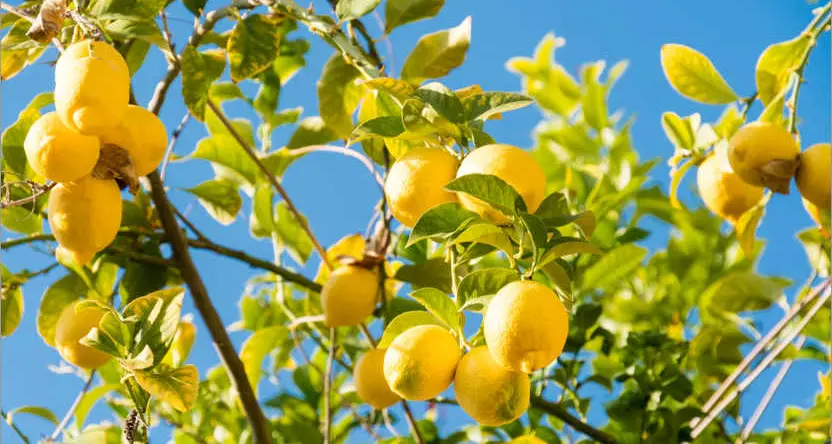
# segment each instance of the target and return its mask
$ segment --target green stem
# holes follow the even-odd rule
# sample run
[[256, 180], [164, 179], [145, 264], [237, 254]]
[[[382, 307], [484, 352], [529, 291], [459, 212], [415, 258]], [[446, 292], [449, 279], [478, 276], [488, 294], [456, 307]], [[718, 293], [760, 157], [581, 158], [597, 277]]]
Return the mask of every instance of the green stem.
[[10, 422], [7, 414], [4, 410], [0, 409], [0, 415], [5, 421], [16, 433], [25, 444], [29, 444], [30, 442], [29, 438], [17, 427], [17, 425], [12, 422]]
[[797, 113], [798, 101], [804, 72], [811, 54], [817, 42], [817, 38], [824, 29], [832, 23], [832, 17], [829, 13], [832, 8], [832, 2], [826, 4], [819, 14], [810, 22], [806, 32], [810, 32], [810, 40], [807, 48], [795, 72], [797, 76], [797, 81], [794, 87], [792, 95], [787, 105], [789, 110], [788, 129], [793, 134], [797, 134]]

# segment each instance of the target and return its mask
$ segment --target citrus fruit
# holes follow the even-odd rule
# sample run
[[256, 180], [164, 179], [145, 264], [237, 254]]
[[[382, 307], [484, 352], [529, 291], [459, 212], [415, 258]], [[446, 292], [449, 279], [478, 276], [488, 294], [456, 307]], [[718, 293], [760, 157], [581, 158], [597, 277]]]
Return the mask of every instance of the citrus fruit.
[[547, 442], [535, 436], [523, 436], [512, 439], [508, 444], [547, 444]]
[[801, 153], [801, 161], [796, 176], [796, 182], [798, 190], [803, 197], [818, 207], [828, 209], [832, 206], [832, 180], [830, 176], [830, 163], [832, 163], [832, 147], [829, 143], [815, 144]]
[[86, 336], [99, 322], [106, 312], [103, 308], [95, 306], [88, 306], [76, 311], [77, 302], [69, 305], [62, 311], [56, 324], [55, 337], [55, 344], [58, 351], [65, 360], [79, 367], [86, 369], [94, 369], [109, 361], [110, 355], [82, 344], [78, 341]]
[[[533, 213], [545, 197], [546, 185], [545, 173], [531, 154], [517, 147], [503, 144], [493, 144], [479, 147], [464, 158], [457, 172], [457, 178], [470, 174], [483, 174], [496, 176], [510, 185], [518, 192], [525, 204], [529, 213]], [[500, 212], [479, 199], [460, 192], [458, 198], [463, 207], [475, 212], [488, 219], [501, 224], [507, 223], [508, 219]]]
[[448, 330], [437, 325], [420, 325], [406, 330], [394, 339], [387, 350], [384, 360], [384, 377], [393, 392], [405, 399], [412, 400], [427, 400], [440, 394], [451, 385], [460, 356], [460, 349], [456, 339]]
[[55, 112], [50, 112], [40, 117], [30, 128], [24, 141], [24, 147], [29, 164], [35, 172], [54, 182], [65, 182], [78, 179], [91, 173], [98, 159], [100, 151], [99, 139], [93, 136], [84, 135], [67, 127]]
[[123, 57], [112, 47], [105, 42], [84, 40], [73, 44], [66, 49], [57, 61], [55, 72], [55, 83], [54, 96], [56, 111], [66, 125], [85, 134], [99, 135], [120, 123], [126, 111], [129, 99], [130, 81], [129, 69]]
[[[67, 250], [75, 253], [76, 259], [91, 258], [93, 254], [107, 247], [115, 237], [120, 226], [122, 213], [122, 203], [118, 186], [113, 180], [102, 180], [86, 177], [76, 181], [61, 183], [51, 190], [47, 207], [49, 224], [57, 242]], [[83, 265], [85, 261], [78, 264]]]
[[412, 149], [396, 161], [391, 168], [385, 183], [385, 194], [393, 216], [405, 226], [413, 227], [421, 216], [430, 209], [440, 204], [456, 201], [455, 194], [444, 189], [445, 185], [454, 178], [459, 164], [457, 158], [443, 149], [422, 147]]
[[372, 314], [378, 300], [379, 290], [379, 274], [375, 271], [356, 265], [346, 265], [334, 270], [324, 285], [321, 292], [322, 305], [325, 318], [325, 324], [329, 327], [351, 326], [359, 324]]
[[749, 184], [760, 187], [765, 187], [782, 194], [788, 194], [790, 180], [794, 175], [798, 165], [799, 148], [793, 136], [781, 126], [771, 123], [758, 121], [746, 125], [739, 129], [730, 140], [728, 150], [728, 158], [733, 171], [743, 180]]
[[764, 189], [747, 183], [734, 173], [731, 168], [724, 150], [716, 149], [699, 167], [697, 177], [697, 183], [700, 195], [708, 209], [715, 214], [732, 223], [736, 224], [740, 216], [753, 207], [763, 198]]
[[156, 169], [163, 159], [167, 146], [167, 132], [163, 123], [155, 114], [141, 107], [134, 105], [128, 105], [122, 121], [116, 126], [103, 133], [100, 140], [104, 144], [114, 144], [128, 151], [137, 176], [144, 176]]
[[530, 392], [530, 381], [527, 374], [506, 369], [497, 363], [493, 358], [487, 347], [481, 346], [472, 350], [462, 357], [456, 370], [454, 381], [454, 389], [457, 401], [462, 409], [480, 424], [495, 427], [509, 423], [520, 417], [529, 408]]
[[559, 356], [565, 344], [569, 328], [569, 319], [566, 309], [553, 291], [542, 284], [534, 281], [515, 281], [504, 286], [490, 301], [484, 317], [484, 333], [488, 348], [496, 361], [508, 369], [530, 373], [546, 366]]
[[357, 362], [354, 369], [354, 382], [357, 394], [360, 399], [374, 408], [380, 410], [384, 409], [392, 405], [401, 400], [399, 396], [391, 391], [384, 377], [384, 360], [387, 349], [372, 349], [365, 353]]

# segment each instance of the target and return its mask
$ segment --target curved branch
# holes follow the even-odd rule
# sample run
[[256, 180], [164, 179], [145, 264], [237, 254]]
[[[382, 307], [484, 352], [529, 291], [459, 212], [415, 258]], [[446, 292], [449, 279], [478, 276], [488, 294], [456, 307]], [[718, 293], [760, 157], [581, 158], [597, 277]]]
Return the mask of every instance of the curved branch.
[[574, 429], [586, 435], [603, 444], [613, 444], [617, 443], [614, 437], [595, 428], [569, 413], [566, 409], [559, 405], [545, 400], [534, 395], [531, 399], [531, 406], [546, 413], [556, 417], [568, 424]]
[[375, 169], [375, 168], [371, 160], [357, 151], [344, 147], [325, 145], [311, 145], [305, 147], [291, 150], [290, 153], [294, 156], [301, 156], [313, 152], [329, 152], [341, 154], [358, 160], [369, 170], [376, 182], [381, 187], [382, 191], [384, 187], [384, 181]]
[[61, 433], [69, 422], [83, 398], [89, 389], [95, 376], [96, 370], [92, 370], [86, 382], [67, 411], [64, 417], [50, 436], [51, 441], [57, 440]]

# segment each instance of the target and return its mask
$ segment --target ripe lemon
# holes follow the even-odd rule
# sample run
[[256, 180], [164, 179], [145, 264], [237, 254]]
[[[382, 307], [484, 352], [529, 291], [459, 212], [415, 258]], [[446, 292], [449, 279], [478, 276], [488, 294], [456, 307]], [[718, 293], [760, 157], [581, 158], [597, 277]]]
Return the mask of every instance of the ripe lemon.
[[457, 368], [454, 381], [454, 388], [457, 400], [461, 408], [480, 424], [495, 427], [503, 425], [513, 421], [522, 416], [529, 407], [530, 395], [530, 381], [527, 374], [505, 369], [494, 360], [487, 347], [481, 346], [472, 350], [461, 359]]
[[55, 345], [62, 357], [69, 362], [84, 369], [93, 369], [99, 367], [108, 361], [110, 356], [103, 352], [79, 343], [79, 340], [86, 336], [99, 322], [106, 312], [104, 309], [92, 305], [75, 312], [77, 301], [64, 309], [58, 319], [55, 332]]
[[363, 355], [357, 362], [354, 369], [354, 384], [359, 398], [364, 402], [379, 410], [383, 410], [401, 400], [401, 398], [390, 389], [384, 377], [384, 360], [387, 349], [372, 349]]
[[[76, 181], [58, 184], [50, 193], [47, 206], [49, 223], [53, 234], [61, 246], [76, 254], [76, 259], [91, 258], [93, 254], [107, 247], [116, 236], [121, 222], [122, 210], [122, 203], [119, 189], [114, 180], [102, 180], [86, 177]], [[78, 262], [82, 265], [86, 262]]]
[[546, 442], [539, 438], [535, 436], [521, 436], [509, 441], [509, 444], [547, 444]]
[[788, 194], [790, 180], [794, 175], [798, 164], [797, 159], [800, 153], [799, 147], [791, 134], [781, 126], [765, 122], [754, 122], [741, 127], [729, 141], [728, 156], [731, 167], [740, 178], [749, 184], [756, 186], [769, 188], [778, 193]]
[[50, 112], [40, 117], [30, 128], [24, 141], [24, 147], [29, 164], [35, 172], [54, 182], [66, 182], [78, 179], [91, 173], [99, 157], [100, 151], [99, 139], [95, 137], [81, 134], [65, 126], [56, 112]]
[[697, 177], [697, 183], [700, 195], [708, 209], [715, 214], [735, 224], [741, 215], [753, 207], [763, 198], [764, 192], [763, 188], [748, 184], [732, 171], [724, 150], [716, 149], [699, 167]]
[[377, 272], [357, 265], [346, 265], [335, 270], [324, 285], [321, 292], [322, 304], [326, 325], [330, 327], [351, 326], [359, 324], [372, 314], [378, 300], [379, 288], [379, 276]]
[[802, 197], [802, 202], [805, 209], [810, 216], [812, 220], [816, 223], [819, 228], [821, 233], [826, 237], [830, 236], [829, 230], [831, 217], [829, 209], [823, 210], [806, 199]]
[[802, 196], [818, 207], [828, 209], [832, 206], [832, 180], [830, 174], [830, 163], [832, 163], [832, 145], [826, 143], [813, 145], [801, 153], [801, 162], [796, 177], [797, 188]]
[[85, 40], [69, 46], [57, 61], [55, 72], [55, 85], [54, 95], [56, 111], [66, 125], [85, 134], [100, 135], [120, 123], [126, 111], [129, 99], [130, 78], [129, 70], [125, 60], [115, 49], [104, 42]]
[[484, 333], [488, 348], [497, 362], [508, 369], [530, 373], [546, 366], [559, 356], [564, 348], [569, 328], [569, 319], [566, 309], [554, 292], [542, 284], [534, 281], [515, 281], [501, 288], [488, 305], [484, 319]]
[[411, 150], [397, 160], [391, 168], [385, 183], [385, 194], [393, 216], [405, 226], [413, 227], [421, 216], [430, 209], [441, 204], [456, 201], [455, 194], [444, 189], [445, 185], [454, 178], [459, 164], [457, 158], [443, 149], [422, 147]]
[[167, 132], [163, 123], [155, 114], [141, 107], [129, 104], [122, 120], [118, 125], [102, 134], [101, 139], [102, 143], [116, 145], [128, 151], [137, 176], [144, 176], [156, 169], [164, 157], [168, 141]]
[[407, 330], [394, 339], [387, 350], [384, 360], [384, 377], [392, 391], [407, 400], [427, 400], [440, 394], [448, 388], [452, 382], [460, 356], [460, 350], [456, 338], [447, 330], [437, 325], [420, 325]]
[[[480, 147], [464, 158], [457, 172], [457, 178], [470, 174], [484, 174], [496, 176], [512, 186], [519, 194], [525, 203], [528, 211], [533, 214], [545, 197], [546, 185], [545, 173], [531, 154], [517, 147], [503, 144], [493, 144]], [[504, 215], [481, 200], [464, 193], [458, 193], [459, 200], [463, 207], [475, 212], [488, 219], [503, 225], [509, 221]]]

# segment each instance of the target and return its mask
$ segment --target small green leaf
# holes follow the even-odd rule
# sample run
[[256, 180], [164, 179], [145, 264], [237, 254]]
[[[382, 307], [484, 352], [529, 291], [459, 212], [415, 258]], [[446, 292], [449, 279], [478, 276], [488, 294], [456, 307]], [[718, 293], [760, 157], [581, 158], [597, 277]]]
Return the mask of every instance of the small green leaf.
[[503, 287], [509, 283], [520, 279], [520, 275], [515, 270], [507, 268], [486, 268], [484, 269], [476, 270], [463, 277], [458, 286], [457, 305], [464, 309], [468, 301], [484, 297], [495, 294]]
[[321, 117], [314, 116], [305, 118], [302, 120], [297, 129], [290, 138], [286, 146], [289, 150], [314, 145], [320, 145], [332, 142], [338, 139], [338, 135], [326, 125]]
[[6, 420], [9, 424], [13, 424], [13, 417], [23, 413], [39, 417], [56, 425], [60, 422], [58, 418], [49, 408], [38, 406], [22, 406], [9, 411], [6, 416]]
[[252, 387], [255, 391], [256, 396], [259, 381], [262, 375], [262, 365], [263, 361], [268, 354], [282, 343], [284, 339], [288, 336], [288, 330], [282, 326], [277, 325], [255, 331], [243, 344], [240, 354], [240, 358], [244, 365], [246, 374]]
[[151, 44], [145, 40], [135, 40], [130, 46], [124, 56], [128, 66], [129, 72], [131, 77], [135, 75], [135, 74], [143, 64], [151, 47]]
[[196, 196], [203, 207], [213, 218], [223, 225], [229, 225], [234, 221], [242, 206], [242, 199], [240, 195], [238, 187], [231, 181], [219, 179], [221, 180], [208, 180], [194, 187], [184, 190]]
[[408, 311], [401, 314], [395, 318], [387, 325], [381, 338], [377, 345], [377, 348], [388, 348], [395, 338], [409, 329], [421, 325], [442, 325], [441, 321], [435, 317], [432, 313], [424, 311]]
[[695, 137], [693, 128], [674, 112], [666, 112], [662, 114], [661, 122], [665, 133], [668, 138], [675, 147], [690, 150], [694, 148]]
[[0, 139], [2, 146], [3, 163], [13, 172], [20, 177], [27, 177], [27, 159], [24, 147], [24, 140], [31, 126], [40, 118], [40, 112], [36, 109], [27, 108], [18, 115], [18, 119], [11, 125], [4, 130]]
[[705, 55], [689, 47], [678, 44], [664, 44], [661, 49], [661, 62], [666, 78], [676, 91], [689, 99], [706, 104], [726, 104], [736, 100], [737, 96], [712, 63]]
[[745, 121], [745, 116], [742, 115], [735, 104], [730, 104], [725, 109], [712, 129], [722, 138], [728, 140], [735, 134]]
[[518, 211], [526, 211], [525, 203], [520, 195], [515, 191], [513, 187], [498, 177], [493, 175], [481, 174], [468, 174], [457, 178], [448, 183], [444, 188], [450, 191], [462, 192], [479, 199], [483, 201], [507, 216], [513, 216]]
[[815, 228], [811, 228], [800, 232], [796, 235], [803, 245], [808, 260], [811, 265], [813, 270], [817, 270], [821, 277], [826, 277], [829, 275], [830, 265], [829, 241]]
[[426, 287], [430, 287], [437, 288], [447, 293], [452, 292], [450, 268], [443, 258], [434, 258], [423, 262], [410, 265], [402, 265], [396, 272], [393, 279], [398, 281], [410, 283], [414, 289]]
[[54, 337], [56, 325], [60, 315], [67, 306], [85, 296], [88, 290], [87, 286], [84, 282], [78, 275], [73, 273], [65, 276], [52, 283], [43, 294], [38, 311], [36, 323], [38, 332], [48, 346], [55, 347]]
[[187, 45], [183, 53], [181, 62], [182, 68], [182, 93], [185, 104], [192, 115], [199, 121], [204, 121], [207, 102], [211, 84], [213, 79], [209, 77], [203, 56], [192, 45]]
[[457, 310], [452, 299], [446, 293], [435, 288], [422, 288], [410, 293], [410, 296], [421, 304], [431, 313], [446, 324], [455, 331], [460, 332], [461, 327]]
[[345, 61], [341, 54], [336, 52], [325, 64], [317, 85], [317, 89], [319, 108], [319, 113], [325, 123], [340, 138], [347, 138], [352, 131], [353, 127], [352, 115], [357, 107], [361, 97], [361, 87], [355, 83], [360, 74], [356, 68]]
[[449, 29], [426, 35], [419, 40], [411, 53], [407, 56], [402, 69], [402, 79], [417, 85], [426, 79], [443, 77], [462, 64], [465, 58], [470, 41], [471, 29], [471, 18], [467, 17], [459, 26]]
[[372, 12], [381, 2], [381, 0], [341, 0], [337, 2], [336, 13], [340, 20], [347, 21], [360, 18]]
[[765, 199], [741, 215], [737, 222], [735, 229], [737, 238], [744, 253], [748, 257], [752, 257], [754, 253], [756, 241], [756, 231], [765, 213], [765, 205], [768, 199]]
[[806, 51], [810, 50], [813, 43], [811, 34], [807, 33], [787, 41], [772, 44], [763, 51], [758, 59], [755, 72], [755, 77], [759, 99], [766, 106], [785, 88], [789, 78], [805, 56]]
[[465, 209], [457, 202], [441, 204], [432, 208], [423, 214], [412, 229], [407, 245], [410, 246], [421, 240], [430, 238], [435, 240], [439, 240], [452, 234], [458, 230], [466, 223], [479, 219], [477, 214]]
[[358, 125], [353, 131], [349, 138], [351, 142], [357, 141], [375, 136], [387, 138], [394, 138], [402, 134], [405, 130], [401, 117], [393, 116], [383, 116], [371, 119]]
[[454, 123], [462, 123], [465, 119], [465, 110], [461, 101], [450, 89], [438, 82], [432, 82], [418, 88], [411, 96], [417, 98], [434, 109], [442, 116]]
[[116, 391], [121, 388], [121, 384], [104, 384], [91, 389], [84, 394], [80, 400], [75, 410], [75, 424], [77, 424], [79, 428], [83, 428], [83, 424], [89, 412], [98, 400], [112, 391]]
[[525, 107], [533, 103], [533, 99], [527, 96], [515, 93], [501, 92], [486, 92], [473, 95], [462, 100], [466, 121], [484, 121], [497, 114], [511, 111]]
[[605, 254], [593, 265], [584, 272], [582, 280], [582, 287], [587, 288], [592, 288], [603, 289], [619, 284], [621, 280], [638, 267], [647, 254], [647, 250], [645, 248], [631, 244], [626, 244], [615, 249]]
[[199, 376], [197, 368], [193, 365], [187, 365], [177, 369], [162, 364], [150, 370], [135, 372], [135, 378], [139, 385], [152, 395], [169, 404], [175, 409], [181, 412], [187, 412], [192, 408], [197, 399], [199, 382]]
[[252, 14], [237, 22], [229, 37], [226, 48], [230, 65], [231, 78], [235, 83], [256, 75], [269, 68], [277, 56], [281, 37], [277, 24], [271, 19], [261, 14]]
[[217, 82], [212, 84], [209, 91], [210, 97], [214, 100], [221, 103], [229, 100], [238, 99], [246, 99], [246, 97], [238, 85], [230, 82]]
[[264, 181], [256, 187], [252, 200], [252, 209], [250, 221], [250, 231], [253, 237], [266, 238], [271, 237], [271, 234], [275, 232], [276, 226], [274, 216], [274, 206], [273, 199], [274, 193], [271, 184]]
[[297, 219], [288, 208], [285, 202], [280, 202], [276, 207], [275, 222], [275, 227], [279, 241], [288, 248], [288, 251], [291, 256], [298, 264], [302, 265], [306, 263], [313, 249], [313, 243]]
[[385, 34], [388, 34], [395, 28], [405, 24], [433, 17], [441, 10], [445, 3], [445, 0], [388, 0], [386, 3], [385, 16]]

